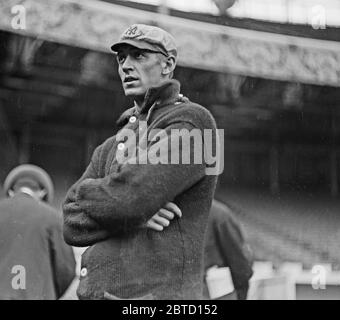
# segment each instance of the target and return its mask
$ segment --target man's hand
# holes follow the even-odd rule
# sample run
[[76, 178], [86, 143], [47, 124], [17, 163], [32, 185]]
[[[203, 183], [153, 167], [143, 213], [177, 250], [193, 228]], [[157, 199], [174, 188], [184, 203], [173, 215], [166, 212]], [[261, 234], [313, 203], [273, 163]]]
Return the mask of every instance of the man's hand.
[[174, 219], [176, 215], [179, 219], [182, 215], [181, 211], [175, 203], [169, 202], [162, 208], [151, 218], [150, 218], [146, 224], [146, 227], [156, 231], [161, 231], [165, 228], [163, 227], [168, 227], [170, 224], [170, 220]]

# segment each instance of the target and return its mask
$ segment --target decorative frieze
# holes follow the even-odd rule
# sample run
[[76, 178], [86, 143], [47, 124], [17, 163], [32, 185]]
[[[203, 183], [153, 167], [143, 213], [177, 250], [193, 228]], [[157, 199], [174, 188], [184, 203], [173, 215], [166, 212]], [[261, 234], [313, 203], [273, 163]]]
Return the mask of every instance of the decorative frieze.
[[[340, 86], [340, 43], [336, 42], [295, 37], [229, 27], [163, 15], [94, 0], [8, 0], [0, 2], [0, 29], [37, 38], [100, 51], [109, 52], [109, 47], [130, 24], [135, 23], [155, 24], [168, 30], [175, 36], [179, 47], [179, 64], [185, 66], [270, 79], [299, 82], [323, 85]], [[18, 14], [11, 11], [16, 4], [24, 7], [26, 16], [24, 29], [13, 28], [13, 20]]]

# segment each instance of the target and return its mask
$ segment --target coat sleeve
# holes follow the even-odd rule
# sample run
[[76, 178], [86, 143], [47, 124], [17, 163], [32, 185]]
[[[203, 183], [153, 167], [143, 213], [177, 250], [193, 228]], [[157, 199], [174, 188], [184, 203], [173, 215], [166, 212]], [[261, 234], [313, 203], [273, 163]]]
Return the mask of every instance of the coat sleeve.
[[160, 163], [139, 164], [136, 158], [137, 164], [127, 163], [121, 165], [120, 171], [99, 179], [85, 180], [77, 186], [77, 201], [81, 209], [99, 223], [106, 226], [113, 233], [127, 233], [145, 224], [161, 207], [192, 186], [205, 176], [205, 165], [202, 158], [198, 163], [194, 163], [194, 146], [193, 139], [187, 141], [183, 140], [177, 151], [180, 159], [190, 156], [189, 164], [177, 163], [168, 163], [174, 155], [174, 150], [169, 148], [173, 142], [178, 141], [178, 135], [170, 133], [172, 129], [177, 130], [185, 129], [190, 130], [195, 128], [192, 123], [172, 123], [165, 129], [166, 134], [158, 137], [157, 143], [152, 143], [148, 146], [149, 160], [156, 158], [157, 150], [163, 150], [159, 154]]
[[89, 246], [97, 242], [105, 239], [109, 237], [109, 232], [102, 227], [81, 208], [77, 202], [76, 195], [77, 186], [86, 179], [94, 179], [98, 177], [97, 170], [97, 163], [99, 160], [101, 145], [94, 152], [91, 162], [82, 176], [69, 190], [66, 196], [66, 198], [63, 204], [63, 217], [64, 221], [63, 228], [63, 233], [66, 243], [73, 246], [84, 247]]
[[57, 220], [53, 225], [50, 230], [49, 240], [49, 244], [50, 256], [53, 273], [53, 277], [56, 294], [58, 299], [63, 295], [72, 282], [76, 275], [75, 271], [76, 265], [74, 254], [71, 246], [67, 245], [64, 241], [63, 238], [61, 221]]
[[249, 280], [253, 274], [251, 253], [245, 241], [241, 227], [237, 221], [232, 217], [226, 215], [222, 218], [218, 219], [214, 216], [214, 235], [216, 238], [217, 249], [218, 249], [223, 259], [224, 265], [230, 267], [231, 273], [235, 288], [238, 294], [244, 296], [248, 292]]

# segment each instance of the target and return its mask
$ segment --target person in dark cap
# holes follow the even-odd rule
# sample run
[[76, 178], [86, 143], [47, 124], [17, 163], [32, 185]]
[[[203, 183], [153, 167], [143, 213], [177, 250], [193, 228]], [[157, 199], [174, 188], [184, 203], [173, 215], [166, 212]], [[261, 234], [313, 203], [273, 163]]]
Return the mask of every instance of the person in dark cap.
[[48, 174], [42, 168], [29, 164], [24, 164], [13, 169], [8, 175], [4, 183], [4, 188], [7, 198], [0, 200], [0, 300], [55, 300], [62, 296], [75, 277], [75, 261], [72, 248], [63, 241], [61, 214], [51, 207], [54, 191], [53, 184]]
[[[80, 278], [77, 294], [80, 299], [200, 299], [202, 295], [202, 283], [203, 271], [202, 262], [204, 233], [218, 174], [211, 174], [205, 160], [194, 162], [195, 149], [192, 143], [183, 140], [177, 151], [168, 149], [172, 142], [179, 138], [180, 130], [187, 132], [197, 129], [201, 134], [206, 128], [216, 135], [216, 124], [210, 113], [203, 107], [190, 101], [180, 93], [180, 83], [172, 78], [178, 57], [177, 49], [174, 38], [163, 29], [148, 25], [136, 24], [129, 27], [111, 48], [117, 57], [118, 69], [125, 95], [134, 98], [134, 106], [123, 113], [118, 121], [119, 131], [94, 150], [90, 163], [83, 175], [68, 191], [63, 207], [64, 217], [64, 238], [68, 244], [81, 247], [90, 246], [82, 255]], [[167, 162], [169, 153], [174, 156], [182, 154], [181, 161]], [[162, 133], [154, 139], [150, 135], [156, 132]], [[131, 137], [135, 137], [140, 142], [137, 146]], [[213, 143], [215, 147], [217, 137], [213, 135]], [[158, 226], [163, 232], [157, 232]], [[191, 160], [185, 163], [184, 158]]]

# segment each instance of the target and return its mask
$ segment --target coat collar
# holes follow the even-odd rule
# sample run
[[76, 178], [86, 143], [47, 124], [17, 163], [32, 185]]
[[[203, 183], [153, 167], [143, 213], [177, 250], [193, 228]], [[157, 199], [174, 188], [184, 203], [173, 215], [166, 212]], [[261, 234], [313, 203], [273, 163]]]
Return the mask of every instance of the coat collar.
[[156, 103], [159, 105], [169, 104], [173, 99], [174, 101], [178, 98], [180, 91], [180, 82], [174, 79], [165, 81], [161, 86], [149, 88], [145, 96], [145, 98], [140, 110], [141, 114], [148, 112], [152, 105]]
[[161, 86], [149, 88], [145, 96], [145, 98], [141, 107], [140, 110], [135, 106], [126, 110], [120, 117], [117, 122], [117, 125], [120, 127], [124, 126], [132, 115], [137, 115], [144, 114], [148, 113], [152, 106], [158, 106], [167, 105], [176, 101], [177, 101], [180, 95], [180, 85], [179, 81], [175, 80], [174, 78], [163, 83]]

